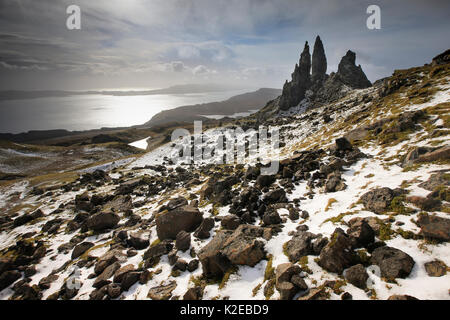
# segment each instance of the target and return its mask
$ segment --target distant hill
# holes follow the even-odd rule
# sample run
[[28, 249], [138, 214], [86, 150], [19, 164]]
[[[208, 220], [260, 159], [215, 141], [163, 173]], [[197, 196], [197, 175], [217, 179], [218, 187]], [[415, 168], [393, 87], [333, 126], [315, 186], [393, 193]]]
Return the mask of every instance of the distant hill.
[[207, 115], [220, 115], [229, 116], [236, 113], [247, 112], [251, 110], [260, 110], [268, 101], [278, 97], [281, 93], [281, 89], [266, 88], [262, 88], [256, 91], [238, 95], [232, 97], [227, 100], [223, 101], [184, 106], [164, 111], [161, 112], [152, 117], [152, 119], [144, 124], [144, 126], [152, 126], [175, 121], [181, 121], [188, 122], [196, 120], [205, 120]]
[[190, 94], [197, 93], [216, 92], [243, 89], [240, 87], [230, 85], [208, 84], [188, 84], [186, 85], [176, 85], [161, 89], [145, 90], [130, 90], [126, 91], [116, 90], [104, 90], [96, 91], [92, 90], [88, 91], [63, 91], [57, 90], [35, 91], [28, 91], [14, 90], [0, 91], [0, 101], [5, 100], [14, 100], [31, 99], [49, 97], [63, 97], [79, 95], [91, 95], [95, 94], [115, 96], [129, 96], [146, 95], [169, 94]]

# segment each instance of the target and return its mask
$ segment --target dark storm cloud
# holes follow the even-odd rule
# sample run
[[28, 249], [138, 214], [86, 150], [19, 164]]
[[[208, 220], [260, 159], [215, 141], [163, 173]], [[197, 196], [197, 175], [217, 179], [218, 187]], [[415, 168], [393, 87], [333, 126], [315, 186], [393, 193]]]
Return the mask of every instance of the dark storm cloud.
[[[396, 68], [404, 68], [428, 62], [434, 55], [446, 49], [446, 32], [449, 28], [450, 1], [364, 1], [349, 0], [337, 1], [327, 0], [305, 1], [279, 0], [126, 0], [71, 1], [67, 0], [0, 0], [0, 89], [48, 89], [57, 88], [70, 89], [121, 86], [162, 86], [186, 82], [237, 82], [247, 85], [279, 87], [290, 74], [306, 39], [312, 44], [316, 35], [320, 34], [324, 43], [329, 65], [328, 72], [336, 70], [338, 62], [349, 48], [357, 52], [357, 59], [372, 81], [389, 74]], [[82, 12], [82, 30], [70, 31], [65, 28], [67, 6], [73, 3], [80, 5]], [[366, 28], [366, 7], [371, 4], [380, 5], [382, 14], [382, 29], [373, 31]]]

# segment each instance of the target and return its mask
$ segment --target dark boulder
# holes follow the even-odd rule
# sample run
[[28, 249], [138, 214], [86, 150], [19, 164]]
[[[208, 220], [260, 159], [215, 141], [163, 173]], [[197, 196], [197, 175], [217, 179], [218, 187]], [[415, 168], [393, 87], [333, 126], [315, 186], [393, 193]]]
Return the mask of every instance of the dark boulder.
[[214, 219], [212, 218], [205, 218], [197, 229], [194, 233], [194, 236], [197, 238], [202, 239], [206, 239], [210, 237], [210, 232], [213, 228], [215, 224]]
[[178, 250], [185, 251], [189, 249], [191, 244], [191, 238], [190, 234], [184, 231], [181, 231], [177, 234], [176, 239], [175, 246]]
[[128, 245], [133, 248], [137, 250], [141, 250], [147, 248], [149, 245], [149, 240], [148, 238], [144, 238], [144, 235], [141, 233], [137, 232], [132, 232], [127, 240]]
[[350, 227], [347, 231], [347, 233], [351, 239], [353, 248], [357, 248], [366, 247], [371, 244], [375, 241], [375, 232], [369, 224], [365, 220], [361, 219], [357, 219], [353, 218], [348, 223]]
[[71, 258], [72, 260], [78, 258], [88, 250], [94, 246], [94, 244], [90, 242], [85, 242], [81, 243], [76, 246], [75, 247], [72, 252]]
[[430, 238], [446, 242], [450, 241], [450, 219], [443, 218], [435, 216], [424, 215], [420, 215], [419, 219], [418, 219], [417, 223], [421, 228], [421, 232], [426, 238]]
[[97, 231], [103, 231], [103, 230], [112, 228], [116, 226], [120, 220], [120, 217], [116, 214], [112, 212], [100, 212], [102, 213], [95, 214], [87, 219], [86, 223], [88, 228]]
[[346, 280], [350, 283], [354, 285], [359, 288], [364, 289], [367, 287], [367, 281], [369, 278], [368, 274], [367, 274], [366, 270], [362, 264], [358, 264], [351, 267], [345, 270], [343, 274]]
[[229, 230], [234, 230], [238, 228], [241, 223], [240, 218], [235, 215], [226, 215], [221, 221], [221, 225], [224, 229]]
[[0, 291], [1, 291], [8, 287], [12, 284], [17, 280], [21, 278], [22, 276], [20, 272], [16, 270], [9, 270], [11, 271], [6, 271], [1, 274], [0, 277]]
[[370, 259], [371, 263], [376, 265], [380, 267], [381, 272], [382, 276], [390, 280], [394, 280], [396, 278], [405, 278], [409, 276], [415, 263], [412, 257], [402, 251], [398, 249], [386, 246], [382, 246], [374, 250]]
[[342, 273], [344, 269], [356, 264], [358, 262], [358, 258], [352, 249], [352, 244], [351, 240], [342, 230], [338, 228], [334, 232], [329, 243], [323, 248], [320, 254], [318, 263], [321, 267], [330, 272], [334, 272], [340, 274]]
[[363, 204], [365, 209], [369, 211], [376, 213], [381, 214], [390, 209], [391, 203], [395, 196], [394, 191], [389, 188], [385, 187], [383, 188], [378, 188], [367, 192], [361, 196], [360, 200]]
[[158, 238], [162, 240], [167, 239], [175, 239], [177, 234], [181, 231], [192, 232], [201, 224], [203, 219], [202, 214], [198, 209], [188, 205], [186, 206], [182, 206], [168, 212], [160, 214], [156, 219], [156, 227]]
[[448, 267], [445, 263], [439, 260], [433, 260], [435, 261], [431, 261], [424, 264], [425, 269], [427, 273], [430, 277], [440, 277], [446, 275]]

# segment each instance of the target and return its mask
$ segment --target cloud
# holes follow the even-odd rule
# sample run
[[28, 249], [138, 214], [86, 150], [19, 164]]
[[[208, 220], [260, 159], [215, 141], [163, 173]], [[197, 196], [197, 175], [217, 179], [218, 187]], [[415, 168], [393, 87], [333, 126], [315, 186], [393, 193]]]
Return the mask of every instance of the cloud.
[[316, 35], [320, 34], [324, 44], [329, 67], [328, 72], [335, 71], [341, 57], [349, 48], [357, 53], [357, 59], [372, 81], [390, 74], [394, 68], [401, 68], [423, 64], [447, 47], [442, 32], [450, 27], [447, 16], [450, 6], [449, 1], [378, 1], [382, 16], [382, 30], [370, 31], [365, 27], [366, 9], [370, 1], [343, 0], [338, 2], [330, 0], [303, 1], [281, 0], [126, 0], [76, 0], [81, 9], [82, 30], [70, 31], [65, 28], [66, 8], [73, 0], [19, 0], [2, 0], [0, 4], [0, 90], [26, 84], [34, 89], [72, 87], [88, 89], [93, 86], [110, 87], [127, 81], [141, 85], [162, 86], [197, 80], [248, 83], [266, 86], [279, 87], [289, 78], [305, 41], [313, 42]]

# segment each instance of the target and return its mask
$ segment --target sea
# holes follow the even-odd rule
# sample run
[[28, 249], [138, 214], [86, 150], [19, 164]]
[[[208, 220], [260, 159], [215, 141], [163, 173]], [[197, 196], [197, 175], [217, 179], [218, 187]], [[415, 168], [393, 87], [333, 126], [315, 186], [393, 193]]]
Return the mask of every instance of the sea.
[[64, 129], [72, 131], [76, 131], [105, 128], [126, 127], [143, 124], [148, 121], [157, 113], [181, 106], [212, 102], [225, 100], [233, 96], [249, 92], [249, 89], [198, 93], [181, 94], [136, 95], [132, 96], [118, 96], [95, 94], [77, 95], [61, 97], [51, 97], [17, 100], [10, 100], [0, 101], [0, 133], [19, 133], [34, 130], [43, 130]]

